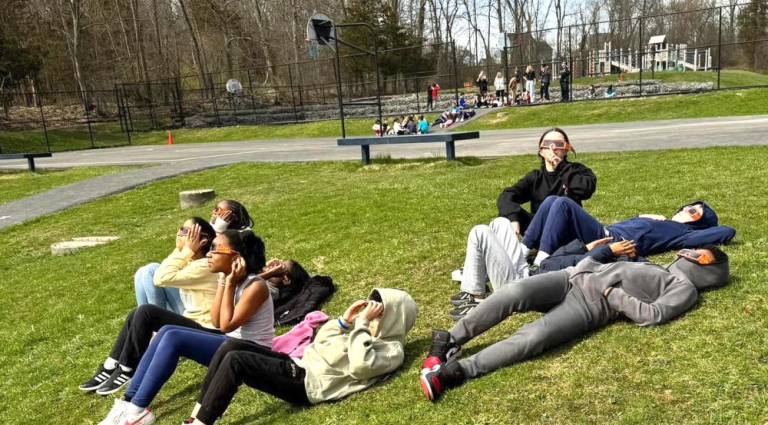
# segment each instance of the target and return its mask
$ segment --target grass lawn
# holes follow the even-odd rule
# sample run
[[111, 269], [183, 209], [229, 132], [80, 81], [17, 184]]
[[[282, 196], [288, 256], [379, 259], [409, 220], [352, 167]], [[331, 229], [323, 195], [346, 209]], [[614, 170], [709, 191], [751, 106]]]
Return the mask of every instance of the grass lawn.
[[[299, 164], [243, 164], [168, 180], [0, 231], [0, 291], [0, 357], [3, 361], [0, 395], [0, 423], [97, 423], [112, 406], [112, 399], [83, 394], [76, 388], [106, 356], [134, 300], [132, 274], [141, 265], [164, 258], [173, 245], [175, 229], [190, 213], [207, 217], [211, 206], [180, 212], [176, 194], [181, 190], [211, 186], [221, 198], [239, 199], [249, 206], [270, 256], [295, 258], [315, 273], [332, 275], [339, 289], [324, 309], [333, 317], [376, 285], [407, 289], [420, 306], [420, 315], [408, 339], [404, 370], [382, 384], [340, 402], [301, 409], [243, 387], [221, 423], [347, 424], [460, 423], [490, 424], [527, 423], [762, 423], [768, 420], [768, 346], [765, 339], [768, 313], [768, 238], [765, 233], [768, 205], [762, 188], [768, 186], [768, 172], [764, 166], [768, 147], [754, 147], [578, 155], [599, 176], [598, 193], [584, 206], [606, 224], [644, 212], [670, 215], [681, 203], [704, 198], [718, 211], [721, 221], [738, 229], [737, 242], [728, 248], [734, 277], [729, 287], [705, 293], [693, 311], [667, 325], [645, 329], [626, 322], [617, 323], [538, 358], [496, 372], [449, 392], [434, 406], [423, 398], [416, 379], [433, 327], [450, 328], [448, 297], [459, 289], [448, 277], [463, 260], [467, 233], [474, 224], [488, 222], [494, 215], [497, 192], [539, 164], [534, 156], [489, 160], [468, 159], [452, 164], [441, 161], [400, 162], [362, 167], [354, 162]], [[205, 370], [191, 361], [185, 361], [152, 405], [162, 424], [176, 424], [187, 416], [196, 398]], [[82, 235], [120, 235], [120, 241], [69, 257], [50, 257], [49, 244]], [[464, 347], [469, 354], [508, 335], [538, 314], [517, 315]], [[668, 261], [670, 254], [655, 260]]]
[[750, 90], [726, 91], [692, 95], [674, 95], [651, 98], [619, 99], [577, 102], [570, 104], [556, 103], [532, 107], [506, 108], [486, 115], [461, 127], [461, 131], [540, 127], [656, 120], [768, 114], [768, 89], [752, 89]]
[[[721, 70], [720, 81], [720, 88], [747, 87], [761, 85], [768, 85], [768, 74], [754, 72], [742, 70], [726, 70]], [[717, 88], [717, 72], [713, 71], [705, 72], [683, 72], [663, 71], [652, 74], [649, 72], [643, 72], [643, 80], [655, 79], [668, 83], [693, 82], [712, 82]], [[574, 79], [574, 85], [585, 86], [592, 84], [616, 83], [619, 79], [618, 74], [612, 74], [601, 77], [586, 77]], [[624, 82], [633, 82], [639, 80], [639, 73], [624, 74]]]
[[48, 170], [40, 169], [35, 173], [32, 174], [25, 170], [21, 171], [4, 171], [0, 170], [0, 204], [1, 204], [49, 190], [53, 188], [66, 185], [87, 179], [103, 175], [125, 171], [125, 167], [88, 167], [63, 170]]

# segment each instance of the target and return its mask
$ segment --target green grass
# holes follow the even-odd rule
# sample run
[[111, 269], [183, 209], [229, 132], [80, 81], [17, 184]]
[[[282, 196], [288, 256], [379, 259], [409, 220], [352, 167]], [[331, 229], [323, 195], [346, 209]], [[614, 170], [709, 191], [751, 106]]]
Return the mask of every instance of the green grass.
[[498, 112], [492, 112], [475, 121], [468, 123], [461, 128], [461, 131], [561, 126], [570, 125], [675, 119], [768, 114], [768, 89], [751, 89], [749, 90], [728, 91], [691, 95], [674, 95], [651, 98], [617, 99], [606, 101], [591, 101], [568, 104], [555, 103], [533, 107], [503, 109]]
[[[339, 289], [324, 309], [333, 317], [376, 285], [409, 290], [420, 307], [420, 315], [408, 339], [404, 370], [382, 384], [340, 402], [299, 409], [245, 387], [237, 395], [222, 423], [356, 424], [661, 423], [761, 424], [768, 419], [768, 346], [765, 338], [768, 313], [768, 236], [768, 202], [761, 188], [768, 186], [767, 147], [754, 147], [578, 155], [598, 176], [598, 192], [584, 207], [607, 223], [643, 212], [669, 214], [686, 201], [705, 198], [719, 213], [721, 221], [738, 229], [737, 243], [728, 247], [734, 279], [728, 287], [705, 293], [694, 310], [667, 325], [646, 329], [621, 321], [535, 359], [496, 372], [448, 392], [443, 400], [433, 405], [424, 400], [416, 381], [421, 361], [429, 347], [430, 328], [450, 328], [448, 297], [459, 289], [448, 277], [462, 262], [469, 228], [494, 217], [496, 194], [539, 163], [534, 156], [489, 160], [468, 159], [455, 164], [442, 161], [408, 161], [362, 167], [353, 162], [301, 164], [243, 164], [176, 178], [78, 207], [0, 232], [0, 292], [0, 357], [3, 363], [0, 384], [0, 424], [45, 423], [78, 424], [100, 422], [113, 403], [111, 398], [82, 394], [76, 387], [103, 361], [128, 311], [134, 306], [132, 274], [141, 265], [164, 258], [173, 245], [175, 229], [188, 214], [208, 215], [210, 204], [192, 211], [178, 210], [178, 191], [211, 186], [221, 198], [239, 199], [249, 207], [271, 256], [294, 258], [306, 265], [311, 272], [332, 275]], [[186, 360], [152, 404], [162, 424], [176, 424], [190, 412], [205, 370]], [[50, 257], [49, 244], [78, 235], [121, 235], [117, 242], [67, 257]], [[468, 354], [507, 336], [539, 315], [516, 315], [465, 347]]]
[[0, 187], [2, 187], [2, 191], [0, 191], [0, 204], [2, 204], [49, 190], [55, 188], [98, 176], [125, 171], [126, 167], [88, 167], [63, 170], [47, 170], [40, 169], [35, 173], [30, 173], [26, 170], [16, 172], [0, 171]]
[[[656, 73], [647, 72], [643, 72], [643, 79], [647, 80], [651, 79], [660, 80], [667, 83], [694, 82], [698, 83], [711, 82], [717, 87], [717, 72], [713, 71], [705, 72], [684, 72], [665, 71]], [[768, 85], [768, 74], [741, 70], [722, 70], [720, 77], [720, 88], [746, 87], [761, 85]], [[617, 83], [620, 80], [618, 74], [612, 74], [601, 77], [583, 77], [574, 79], [574, 85], [583, 86], [587, 86], [591, 84], [597, 84], [601, 85], [613, 83]], [[624, 75], [624, 82], [635, 82], [639, 80], [639, 73], [628, 73]]]

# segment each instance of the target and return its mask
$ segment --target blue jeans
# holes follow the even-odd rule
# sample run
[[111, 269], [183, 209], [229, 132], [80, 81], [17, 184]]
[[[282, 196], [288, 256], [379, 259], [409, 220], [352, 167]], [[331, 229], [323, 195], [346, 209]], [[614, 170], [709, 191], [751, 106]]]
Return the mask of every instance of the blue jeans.
[[157, 263], [150, 263], [138, 269], [134, 277], [135, 292], [138, 306], [149, 304], [155, 305], [178, 314], [183, 314], [185, 309], [178, 288], [166, 288], [156, 287], [153, 282], [154, 274], [161, 264]]
[[135, 405], [141, 407], [148, 407], [151, 402], [163, 386], [175, 371], [180, 357], [189, 358], [202, 365], [207, 367], [218, 349], [229, 337], [219, 334], [172, 325], [166, 325], [161, 328], [152, 341], [140, 362], [125, 394], [125, 398]]
[[537, 248], [541, 251], [551, 255], [554, 251], [577, 238], [585, 244], [605, 237], [605, 231], [604, 226], [588, 214], [584, 209], [571, 199], [566, 197], [548, 196], [540, 206], [526, 231], [523, 241], [524, 245], [530, 249]]

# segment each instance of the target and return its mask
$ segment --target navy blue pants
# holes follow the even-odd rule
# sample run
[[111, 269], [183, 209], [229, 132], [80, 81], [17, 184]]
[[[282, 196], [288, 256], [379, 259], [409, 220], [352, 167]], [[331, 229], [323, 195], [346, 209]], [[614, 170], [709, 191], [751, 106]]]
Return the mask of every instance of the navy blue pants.
[[604, 226], [591, 216], [572, 199], [566, 197], [548, 196], [540, 206], [525, 233], [523, 244], [530, 249], [536, 248], [540, 251], [550, 254], [554, 253], [557, 249], [576, 239], [580, 240], [586, 244], [605, 237], [605, 231]]

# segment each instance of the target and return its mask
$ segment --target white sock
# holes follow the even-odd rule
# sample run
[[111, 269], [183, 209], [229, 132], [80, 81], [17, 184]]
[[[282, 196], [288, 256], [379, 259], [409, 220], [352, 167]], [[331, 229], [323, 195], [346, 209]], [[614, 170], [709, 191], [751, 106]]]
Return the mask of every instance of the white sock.
[[136, 417], [140, 415], [144, 412], [145, 408], [137, 406], [133, 403], [129, 403], [127, 406], [126, 411], [128, 417]]
[[551, 255], [547, 253], [539, 250], [534, 260], [534, 264], [538, 266], [540, 266], [541, 262], [550, 256]]
[[103, 362], [103, 367], [108, 370], [113, 370], [118, 365], [118, 361], [110, 357], [109, 357]]
[[195, 418], [199, 411], [201, 407], [201, 404], [199, 403], [195, 403], [195, 405], [191, 414], [190, 417]]

